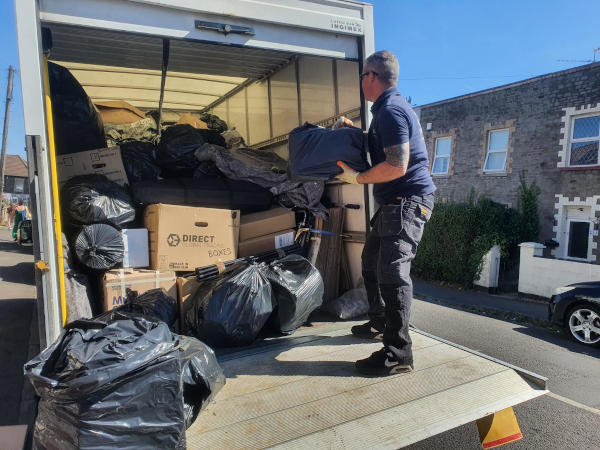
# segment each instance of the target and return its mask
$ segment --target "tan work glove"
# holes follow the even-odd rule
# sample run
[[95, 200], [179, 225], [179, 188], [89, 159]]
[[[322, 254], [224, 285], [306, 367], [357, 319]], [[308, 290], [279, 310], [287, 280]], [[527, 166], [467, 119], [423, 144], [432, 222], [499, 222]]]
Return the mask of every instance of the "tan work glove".
[[359, 184], [357, 178], [360, 173], [353, 169], [345, 163], [341, 161], [337, 161], [337, 165], [343, 169], [343, 172], [336, 176], [336, 179], [347, 183], [354, 184]]

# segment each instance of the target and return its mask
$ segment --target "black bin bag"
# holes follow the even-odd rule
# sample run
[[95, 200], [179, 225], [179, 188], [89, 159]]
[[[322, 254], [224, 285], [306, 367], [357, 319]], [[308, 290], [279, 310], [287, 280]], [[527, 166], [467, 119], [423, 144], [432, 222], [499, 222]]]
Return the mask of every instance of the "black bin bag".
[[180, 345], [183, 352], [181, 358], [183, 362], [182, 367], [182, 375], [184, 406], [184, 412], [186, 428], [189, 428], [193, 424], [201, 410], [206, 407], [225, 384], [226, 380], [223, 372], [212, 349], [202, 342], [192, 337], [179, 335]]
[[286, 334], [292, 333], [303, 324], [314, 310], [321, 306], [323, 300], [324, 284], [320, 273], [308, 260], [299, 255], [290, 255], [270, 263], [267, 269], [267, 275], [272, 288], [276, 306], [270, 320], [271, 324], [279, 331]]
[[48, 61], [48, 69], [53, 118], [54, 136], [56, 150], [58, 155], [73, 153], [107, 147], [104, 133], [104, 128], [100, 115], [80, 84], [66, 68]]
[[185, 429], [225, 383], [225, 379], [212, 350], [196, 339], [172, 334], [165, 323], [113, 311], [103, 319], [74, 321], [57, 341], [25, 365], [24, 372], [40, 399], [34, 431], [34, 448], [58, 449], [139, 448], [155, 448], [186, 449]]
[[343, 170], [337, 165], [337, 161], [344, 161], [351, 167], [360, 172], [367, 170], [369, 166], [364, 143], [366, 139], [361, 129], [353, 127], [346, 127], [333, 130], [306, 123], [302, 126], [296, 128], [289, 133], [289, 178], [293, 181], [324, 181], [332, 179]]
[[199, 339], [212, 347], [231, 347], [251, 344], [267, 321], [273, 310], [271, 286], [264, 272], [265, 268], [264, 264], [254, 264], [248, 265], [241, 263], [232, 266], [218, 278], [204, 283], [193, 297], [184, 303], [184, 315], [185, 329]]
[[168, 127], [162, 133], [160, 142], [157, 147], [156, 159], [158, 164], [162, 170], [162, 176], [166, 178], [192, 176], [199, 163], [193, 153], [205, 143], [203, 133], [199, 130], [188, 124], [180, 124]]
[[58, 341], [25, 365], [25, 373], [40, 398], [34, 432], [34, 448], [58, 449], [113, 448], [185, 448], [185, 428], [178, 343], [164, 323], [133, 317], [107, 324], [91, 321], [76, 321]]
[[136, 314], [138, 314], [160, 320], [164, 322], [172, 328], [175, 323], [177, 318], [178, 312], [177, 300], [172, 297], [162, 288], [158, 288], [147, 291], [140, 295], [135, 291], [127, 288], [127, 297], [124, 304], [116, 308], [120, 311]]
[[155, 146], [152, 142], [136, 141], [120, 144], [121, 156], [129, 183], [147, 180], [157, 180], [161, 172], [160, 168], [157, 164], [155, 158]]
[[74, 177], [68, 180], [62, 188], [63, 211], [72, 224], [87, 225], [97, 223], [107, 223], [119, 227], [131, 222], [135, 219], [135, 208], [127, 191], [119, 185], [109, 180], [104, 175], [95, 174]]
[[124, 244], [121, 232], [110, 225], [104, 224], [91, 224], [93, 225], [83, 226], [76, 238], [74, 246], [76, 257], [83, 265], [91, 269], [98, 270], [106, 270], [111, 268], [122, 262], [124, 255]]

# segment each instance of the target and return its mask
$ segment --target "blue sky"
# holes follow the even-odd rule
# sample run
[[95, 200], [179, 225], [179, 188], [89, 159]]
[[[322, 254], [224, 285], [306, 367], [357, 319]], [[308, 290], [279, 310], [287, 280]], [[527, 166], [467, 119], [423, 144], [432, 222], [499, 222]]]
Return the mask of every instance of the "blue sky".
[[[399, 91], [420, 105], [584, 64], [583, 62], [563, 62], [558, 60], [592, 60], [594, 48], [600, 47], [599, 19], [600, 15], [600, 0], [374, 0], [375, 40], [377, 50], [386, 49], [395, 53], [400, 59]], [[9, 64], [19, 68], [14, 17], [14, 1], [4, 0], [4, 13], [0, 19], [0, 38], [3, 45], [0, 54], [0, 77], [1, 121], [4, 117], [4, 104]], [[24, 133], [20, 83], [17, 75], [15, 81], [8, 141], [8, 153], [24, 155]]]

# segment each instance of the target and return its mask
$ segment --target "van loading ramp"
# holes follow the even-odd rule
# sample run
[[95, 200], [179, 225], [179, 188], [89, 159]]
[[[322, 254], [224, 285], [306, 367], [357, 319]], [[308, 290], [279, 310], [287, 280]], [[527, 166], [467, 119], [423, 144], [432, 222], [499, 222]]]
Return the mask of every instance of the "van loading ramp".
[[454, 428], [547, 393], [545, 378], [439, 339], [418, 330], [411, 330], [416, 370], [410, 373], [378, 378], [360, 376], [354, 370], [354, 362], [369, 355], [382, 346], [381, 341], [363, 340], [350, 336], [350, 327], [361, 322], [323, 323], [299, 329], [292, 337], [259, 343], [259, 347], [252, 347], [218, 356], [228, 382], [187, 431], [188, 448], [357, 448], [399, 448]]

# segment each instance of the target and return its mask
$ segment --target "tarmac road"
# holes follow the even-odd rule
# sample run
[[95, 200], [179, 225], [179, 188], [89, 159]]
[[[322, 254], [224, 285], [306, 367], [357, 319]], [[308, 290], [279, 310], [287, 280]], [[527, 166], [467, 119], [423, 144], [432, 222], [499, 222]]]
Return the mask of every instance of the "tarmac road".
[[[551, 394], [529, 401], [514, 408], [524, 439], [504, 447], [508, 449], [600, 449], [600, 349], [589, 349], [572, 341], [553, 329], [501, 320], [427, 301], [414, 299], [412, 324], [419, 329], [448, 340], [547, 377]], [[467, 425], [433, 437], [409, 447], [413, 449], [482, 449], [475, 423]]]

